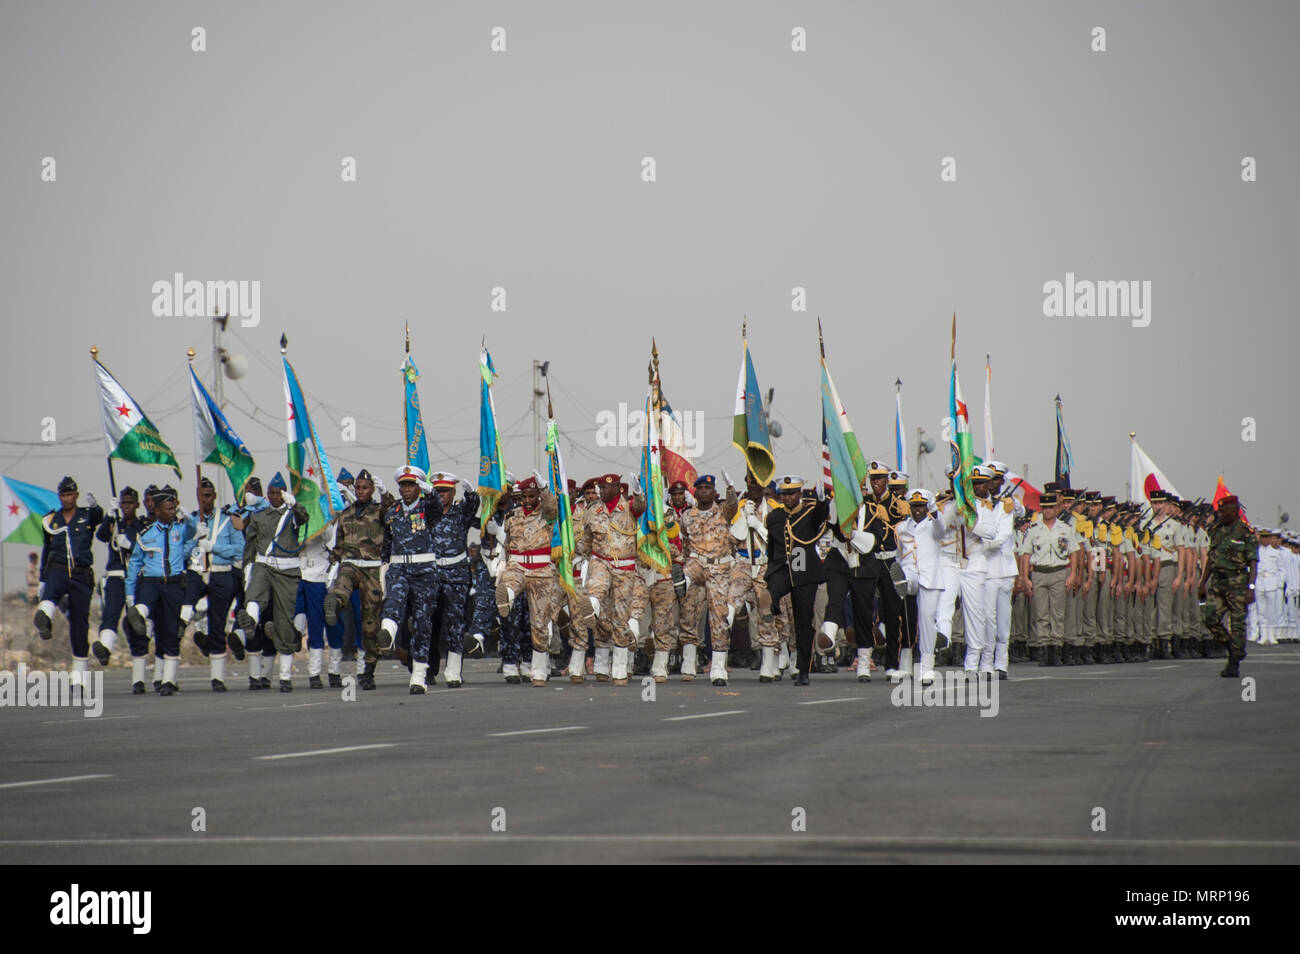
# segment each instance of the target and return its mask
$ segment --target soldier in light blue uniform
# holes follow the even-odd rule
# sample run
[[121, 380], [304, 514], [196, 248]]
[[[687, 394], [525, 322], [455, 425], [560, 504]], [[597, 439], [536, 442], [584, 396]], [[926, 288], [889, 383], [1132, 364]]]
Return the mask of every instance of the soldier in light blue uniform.
[[[179, 691], [176, 683], [179, 658], [179, 614], [184, 594], [184, 571], [187, 546], [194, 536], [194, 529], [189, 523], [176, 521], [177, 497], [173, 488], [165, 487], [154, 495], [154, 522], [138, 536], [129, 561], [125, 584], [129, 624], [138, 638], [146, 635], [146, 619], [155, 623], [155, 652], [164, 658], [160, 695], [169, 696]], [[143, 681], [133, 684], [133, 693], [144, 693]]]
[[[187, 569], [185, 598], [180, 611], [181, 624], [186, 625], [197, 612], [206, 612], [205, 623], [195, 635], [195, 643], [203, 654], [209, 656], [212, 691], [225, 692], [224, 673], [227, 641], [225, 627], [229, 610], [242, 596], [242, 557], [245, 541], [243, 533], [233, 527], [231, 507], [225, 507], [218, 513], [215, 508], [216, 489], [206, 476], [200, 484], [200, 508], [192, 513], [188, 521], [195, 535], [186, 552]], [[238, 659], [243, 657], [242, 645], [237, 638], [232, 642]]]

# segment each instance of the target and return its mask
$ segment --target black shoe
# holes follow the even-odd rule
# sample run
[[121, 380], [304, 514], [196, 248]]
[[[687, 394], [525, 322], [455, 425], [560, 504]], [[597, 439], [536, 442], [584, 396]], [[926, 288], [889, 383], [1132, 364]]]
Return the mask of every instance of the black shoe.
[[803, 672], [800, 672], [794, 681], [794, 685], [799, 686], [807, 686], [810, 684], [808, 674]]
[[1170, 639], [1171, 653], [1172, 658], [1177, 659], [1188, 658], [1183, 651], [1181, 638], [1175, 636]]
[[309, 689], [324, 689], [324, 683], [319, 675], [311, 675], [309, 678]]
[[833, 664], [826, 661], [821, 657], [817, 657], [812, 664], [811, 671], [815, 674], [832, 674], [838, 672], [838, 668]]
[[220, 680], [216, 679], [211, 679], [211, 687], [213, 692], [219, 692], [223, 693], [228, 691], [224, 683]]
[[1073, 666], [1077, 664], [1077, 655], [1078, 647], [1071, 644], [1065, 644], [1060, 649], [1059, 658], [1062, 665], [1069, 666]]
[[194, 643], [202, 655], [206, 657], [210, 655], [207, 643], [207, 638], [206, 634], [196, 631], [192, 637]]
[[146, 694], [146, 688], [144, 682], [135, 682], [132, 686], [132, 694], [137, 695], [142, 694]]
[[999, 681], [1005, 681], [1009, 679], [1008, 673], [1004, 670], [998, 670], [998, 677]]
[[355, 661], [357, 658], [357, 646], [348, 646], [343, 648], [342, 661]]
[[145, 619], [139, 612], [137, 606], [133, 605], [127, 610], [126, 618], [128, 625], [138, 638], [147, 636], [147, 625]]
[[424, 686], [416, 684], [411, 684], [409, 687], [409, 694], [413, 695], [424, 694], [426, 693], [426, 689]]
[[1200, 639], [1199, 644], [1201, 658], [1212, 658], [1212, 645], [1210, 639]]
[[1135, 641], [1130, 647], [1130, 662], [1145, 662], [1150, 658], [1148, 655], [1149, 647]]
[[358, 683], [362, 690], [374, 690], [377, 688], [374, 680], [373, 674], [369, 673], [362, 673], [358, 678]]
[[672, 650], [669, 654], [667, 668], [667, 672], [671, 675], [680, 674], [681, 660], [681, 654], [679, 650]]
[[236, 633], [232, 631], [227, 636], [227, 643], [230, 650], [236, 660], [241, 661], [245, 660], [246, 653], [244, 645], [242, 641]]
[[52, 639], [52, 619], [39, 609], [34, 616], [34, 625], [43, 641]]
[[303, 645], [303, 637], [301, 633], [295, 633], [295, 653], [301, 652]]
[[261, 683], [259, 679], [254, 677], [249, 677], [249, 691], [256, 691], [266, 688]]
[[1027, 647], [1027, 662], [1033, 662], [1041, 664], [1043, 656], [1042, 651], [1042, 647], [1035, 646], [1031, 647]]
[[328, 683], [330, 688], [343, 688], [343, 680], [341, 674], [333, 673], [328, 675]]
[[1094, 657], [1092, 647], [1083, 647], [1080, 662], [1081, 665], [1094, 665], [1098, 663], [1098, 660]]
[[633, 658], [632, 675], [637, 676], [643, 676], [650, 674], [651, 662], [650, 657], [641, 649], [637, 649]]
[[279, 682], [279, 691], [283, 693], [291, 692], [293, 688], [290, 680], [281, 679]]
[[1236, 678], [1240, 676], [1238, 660], [1230, 658], [1224, 669], [1220, 672], [1220, 676], [1226, 678]]
[[92, 652], [100, 666], [108, 666], [111, 655], [108, 647], [98, 640], [96, 640], [91, 647]]
[[163, 683], [159, 691], [160, 696], [171, 696], [177, 694], [178, 690], [177, 686], [171, 683]]
[[506, 684], [515, 685], [521, 684], [522, 680], [519, 675], [509, 675], [505, 677]]
[[335, 626], [338, 622], [338, 598], [330, 591], [325, 597], [323, 603], [323, 610], [325, 623], [329, 626]]
[[152, 685], [155, 692], [160, 692], [163, 684], [160, 680], [154, 680]]

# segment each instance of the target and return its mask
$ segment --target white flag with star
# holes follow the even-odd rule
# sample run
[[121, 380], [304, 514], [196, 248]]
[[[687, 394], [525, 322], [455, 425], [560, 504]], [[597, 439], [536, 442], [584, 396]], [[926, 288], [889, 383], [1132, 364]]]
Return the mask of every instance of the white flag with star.
[[180, 479], [181, 471], [174, 454], [139, 406], [100, 362], [96, 359], [94, 363], [98, 381], [105, 438], [109, 457], [135, 463], [170, 466]]

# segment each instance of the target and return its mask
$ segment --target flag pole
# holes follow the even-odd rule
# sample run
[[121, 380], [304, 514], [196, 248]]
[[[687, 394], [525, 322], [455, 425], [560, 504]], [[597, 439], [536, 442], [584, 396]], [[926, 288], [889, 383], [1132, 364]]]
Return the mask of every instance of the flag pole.
[[[201, 511], [201, 501], [199, 497], [201, 490], [202, 475], [201, 470], [201, 464], [198, 457], [199, 449], [197, 443], [197, 434], [195, 434], [195, 453], [196, 501]], [[192, 366], [196, 352], [192, 347], [187, 349], [187, 357], [192, 375], [193, 373]]]
[[[108, 472], [110, 483], [110, 492], [113, 502], [117, 500], [117, 495], [114, 471], [111, 454], [106, 459]], [[98, 356], [99, 350], [96, 345], [91, 345], [90, 352], [93, 361], [98, 364]]]

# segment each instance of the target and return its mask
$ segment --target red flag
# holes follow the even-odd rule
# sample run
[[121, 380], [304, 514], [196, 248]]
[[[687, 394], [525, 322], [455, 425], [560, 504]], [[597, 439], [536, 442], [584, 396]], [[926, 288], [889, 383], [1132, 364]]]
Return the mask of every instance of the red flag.
[[[1227, 488], [1221, 474], [1218, 478], [1213, 498], [1213, 506], [1216, 511], [1219, 505], [1220, 500], [1224, 497], [1232, 495], [1230, 490]], [[1243, 522], [1250, 526], [1245, 509], [1239, 502], [1240, 515]]]

